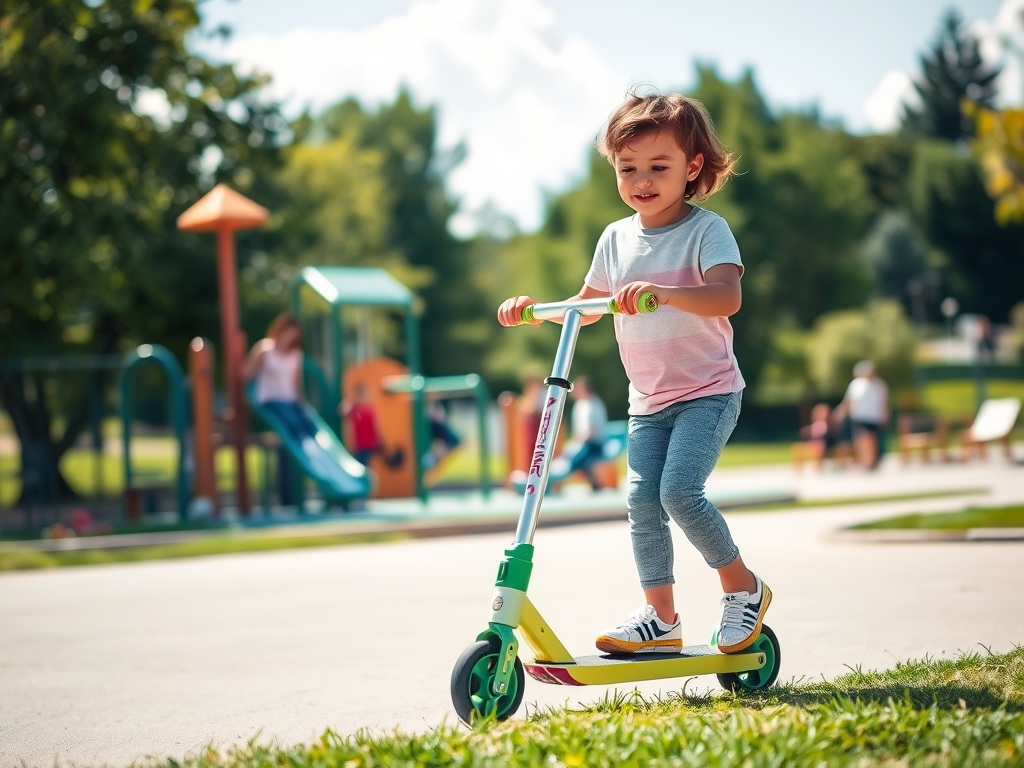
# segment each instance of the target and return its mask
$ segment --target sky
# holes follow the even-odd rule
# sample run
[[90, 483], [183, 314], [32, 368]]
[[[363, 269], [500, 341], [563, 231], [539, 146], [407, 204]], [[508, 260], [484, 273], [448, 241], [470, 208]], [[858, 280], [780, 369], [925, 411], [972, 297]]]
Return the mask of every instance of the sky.
[[469, 155], [448, 177], [448, 190], [461, 206], [451, 225], [455, 234], [470, 235], [479, 229], [483, 211], [496, 208], [528, 232], [541, 224], [546, 195], [564, 190], [584, 175], [588, 151], [606, 118], [630, 86], [644, 84], [666, 90], [685, 89], [694, 82], [695, 62], [714, 63], [722, 75], [733, 79], [749, 67], [772, 109], [814, 107], [854, 132], [891, 131], [919, 73], [918, 57], [934, 41], [944, 9], [955, 7], [981, 39], [987, 59], [1005, 64], [1000, 97], [1006, 104], [1024, 101], [1020, 62], [999, 42], [1007, 35], [1024, 45], [1023, 0], [777, 0], [770, 4], [755, 0], [652, 0], [633, 4], [599, 0], [205, 0], [200, 5], [206, 29], [225, 24], [234, 31], [227, 41], [194, 38], [192, 45], [207, 55], [271, 74], [270, 96], [282, 100], [288, 116], [308, 107], [316, 111], [352, 95], [370, 106], [392, 100], [403, 83], [419, 105], [437, 105], [442, 147], [464, 142]]

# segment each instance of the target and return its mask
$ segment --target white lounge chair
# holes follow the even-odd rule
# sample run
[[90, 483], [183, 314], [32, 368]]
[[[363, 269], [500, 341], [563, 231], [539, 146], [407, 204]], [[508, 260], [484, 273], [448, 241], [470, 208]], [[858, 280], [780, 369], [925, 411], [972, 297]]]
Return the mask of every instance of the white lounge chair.
[[1002, 441], [1006, 458], [1013, 460], [1010, 435], [1020, 413], [1022, 404], [1019, 398], [1009, 397], [1007, 398], [990, 399], [983, 402], [971, 426], [964, 430], [961, 435], [964, 451], [964, 461], [968, 460], [977, 452], [980, 458], [984, 459], [986, 455], [986, 444], [997, 440]]

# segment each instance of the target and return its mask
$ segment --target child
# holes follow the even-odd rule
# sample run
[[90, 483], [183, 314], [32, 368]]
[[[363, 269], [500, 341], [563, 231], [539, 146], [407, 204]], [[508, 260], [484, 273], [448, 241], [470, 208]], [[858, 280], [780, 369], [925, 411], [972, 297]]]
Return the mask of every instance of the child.
[[354, 402], [343, 402], [339, 408], [340, 414], [347, 419], [351, 428], [351, 434], [353, 442], [353, 455], [363, 466], [368, 466], [371, 458], [375, 454], [383, 452], [383, 441], [371, 401], [369, 389], [365, 383], [360, 382], [355, 385], [354, 392]]
[[603, 401], [593, 392], [590, 377], [580, 376], [575, 380], [572, 395], [575, 401], [571, 415], [572, 442], [566, 449], [566, 453], [570, 460], [570, 472], [581, 471], [587, 476], [593, 490], [600, 490], [601, 484], [593, 467], [603, 458], [607, 424], [607, 414]]
[[301, 327], [295, 317], [286, 311], [277, 316], [268, 328], [267, 337], [257, 342], [252, 348], [243, 364], [243, 375], [246, 380], [256, 379], [255, 400], [280, 418], [294, 435], [299, 438], [308, 433], [315, 433], [315, 428], [309, 421], [301, 407], [302, 336]]
[[[717, 645], [721, 651], [734, 654], [750, 646], [758, 635], [772, 592], [746, 567], [720, 512], [704, 497], [704, 485], [737, 421], [744, 384], [732, 348], [732, 329], [727, 317], [740, 310], [742, 265], [737, 244], [724, 218], [687, 202], [704, 200], [731, 176], [733, 160], [716, 139], [710, 119], [700, 102], [678, 95], [632, 95], [612, 114], [599, 148], [615, 168], [619, 195], [637, 214], [609, 225], [599, 241], [579, 299], [614, 296], [624, 312], [613, 319], [621, 356], [629, 381], [628, 504], [632, 546], [646, 605], [597, 639], [597, 648], [605, 652], [672, 651], [682, 649], [681, 623], [674, 606], [673, 545], [667, 521], [672, 518], [719, 576], [725, 594]], [[498, 310], [499, 321], [507, 326], [520, 322], [523, 308], [536, 302], [528, 296], [508, 298]], [[652, 316], [638, 316], [637, 298], [646, 291], [655, 294], [661, 309]]]
[[[277, 316], [268, 328], [267, 337], [257, 342], [252, 348], [243, 364], [243, 375], [246, 380], [256, 379], [255, 400], [274, 414], [299, 441], [316, 433], [316, 428], [301, 407], [302, 335], [300, 324], [294, 316], [286, 311]], [[281, 503], [286, 504], [294, 503], [294, 481], [291, 475], [291, 465], [283, 445], [279, 451], [279, 476]]]

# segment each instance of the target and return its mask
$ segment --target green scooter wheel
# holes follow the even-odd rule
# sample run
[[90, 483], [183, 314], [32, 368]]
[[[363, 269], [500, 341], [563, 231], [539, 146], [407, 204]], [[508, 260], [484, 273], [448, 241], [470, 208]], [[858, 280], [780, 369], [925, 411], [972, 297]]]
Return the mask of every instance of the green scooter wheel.
[[775, 683], [779, 673], [781, 657], [779, 642], [774, 632], [766, 625], [762, 625], [761, 633], [752, 645], [744, 653], [755, 652], [764, 653], [766, 658], [764, 666], [759, 669], [745, 672], [733, 673], [721, 673], [717, 674], [718, 681], [723, 688], [738, 693], [745, 691], [756, 691], [766, 689]]
[[500, 647], [496, 640], [476, 642], [465, 649], [454, 666], [451, 681], [451, 694], [454, 707], [459, 719], [471, 726], [476, 719], [492, 715], [499, 720], [504, 720], [513, 715], [521, 704], [525, 688], [525, 672], [519, 657], [515, 659], [513, 672], [507, 694], [495, 695], [491, 689], [499, 659]]

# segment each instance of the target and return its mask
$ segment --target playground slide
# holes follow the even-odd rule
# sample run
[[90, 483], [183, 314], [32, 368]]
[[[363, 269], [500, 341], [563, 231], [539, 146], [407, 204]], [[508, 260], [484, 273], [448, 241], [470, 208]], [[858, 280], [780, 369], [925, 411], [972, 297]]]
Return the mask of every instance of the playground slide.
[[336, 434], [323, 420], [315, 409], [307, 403], [301, 403], [305, 413], [316, 429], [315, 433], [297, 436], [274, 413], [255, 401], [251, 385], [246, 392], [251, 407], [270, 427], [280, 438], [283, 446], [302, 471], [312, 479], [325, 500], [330, 503], [342, 503], [366, 497], [371, 493], [371, 477], [369, 471], [348, 453]]

